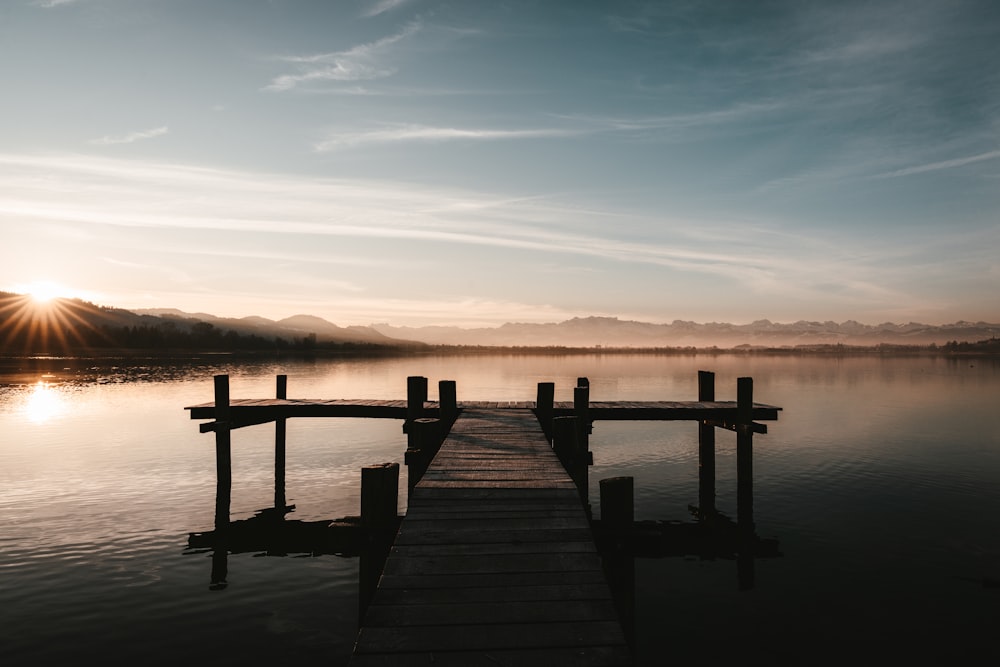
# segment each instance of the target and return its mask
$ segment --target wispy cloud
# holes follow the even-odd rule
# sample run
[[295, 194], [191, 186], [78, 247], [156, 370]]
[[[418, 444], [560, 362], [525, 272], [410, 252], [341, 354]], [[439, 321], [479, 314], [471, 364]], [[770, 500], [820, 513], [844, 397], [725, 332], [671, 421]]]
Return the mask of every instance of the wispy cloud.
[[163, 126], [146, 130], [133, 132], [124, 135], [114, 136], [106, 136], [96, 139], [90, 140], [88, 143], [96, 145], [105, 145], [126, 144], [161, 136], [168, 134], [169, 130], [168, 126]]
[[36, 6], [44, 8], [51, 8], [63, 5], [70, 4], [77, 2], [79, 0], [36, 0], [33, 4]]
[[321, 152], [364, 144], [422, 141], [431, 142], [460, 140], [467, 141], [492, 141], [497, 140], [565, 137], [581, 134], [581, 131], [556, 128], [522, 129], [511, 130], [507, 129], [438, 127], [419, 125], [399, 125], [380, 129], [338, 133], [329, 136], [314, 147]]
[[[428, 278], [447, 267], [450, 275], [479, 271], [475, 257], [501, 258], [512, 275], [537, 273], [539, 262], [571, 268], [578, 265], [620, 276], [642, 266], [658, 268], [678, 280], [693, 279], [729, 291], [737, 284], [741, 294], [802, 304], [822, 303], [848, 311], [920, 303], [924, 297], [905, 268], [925, 261], [918, 248], [904, 252], [894, 240], [880, 248], [874, 239], [849, 240], [832, 232], [795, 238], [765, 223], [721, 222], [632, 214], [613, 208], [587, 207], [550, 197], [504, 197], [489, 193], [386, 181], [310, 178], [71, 155], [33, 156], [0, 154], [0, 224], [54, 222], [99, 230], [114, 227], [132, 230], [170, 230], [196, 247], [206, 238], [235, 238], [255, 245], [231, 249], [236, 257], [264, 257], [277, 262], [304, 252], [306, 260], [321, 258], [300, 250], [288, 255], [291, 244], [347, 254], [349, 248], [368, 248], [372, 257], [389, 259], [388, 267], [369, 267], [372, 273], [327, 275], [344, 292], [361, 285], [377, 299], [373, 283], [398, 281], [392, 259], [420, 256], [429, 263], [421, 269]], [[980, 276], [993, 259], [976, 260], [962, 272]], [[531, 300], [512, 285], [509, 300]], [[729, 247], [717, 240], [739, 237], [740, 243]], [[278, 238], [286, 249], [268, 250]], [[351, 271], [369, 271], [362, 263], [353, 265]], [[460, 284], [450, 294], [463, 293]]]
[[369, 18], [391, 11], [407, 3], [409, 0], [380, 0], [364, 11], [361, 16]]
[[299, 72], [277, 76], [263, 89], [277, 92], [290, 90], [302, 84], [313, 82], [350, 82], [385, 78], [395, 73], [397, 69], [382, 62], [384, 57], [394, 45], [419, 31], [421, 27], [420, 21], [414, 21], [395, 34], [342, 51], [301, 56], [287, 56], [279, 59], [297, 67]]
[[877, 175], [876, 178], [891, 178], [907, 176], [914, 174], [958, 168], [967, 165], [1000, 158], [1000, 150], [993, 151], [965, 157], [919, 165]]

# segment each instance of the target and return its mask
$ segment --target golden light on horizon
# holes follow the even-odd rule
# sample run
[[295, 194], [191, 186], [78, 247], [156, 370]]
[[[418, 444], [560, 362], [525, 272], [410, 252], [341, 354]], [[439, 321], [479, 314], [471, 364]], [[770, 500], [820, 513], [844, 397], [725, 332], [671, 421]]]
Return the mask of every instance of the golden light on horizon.
[[13, 291], [24, 295], [30, 297], [33, 302], [43, 304], [47, 303], [56, 298], [75, 298], [76, 296], [72, 290], [54, 282], [50, 281], [36, 281], [30, 283], [15, 285]]

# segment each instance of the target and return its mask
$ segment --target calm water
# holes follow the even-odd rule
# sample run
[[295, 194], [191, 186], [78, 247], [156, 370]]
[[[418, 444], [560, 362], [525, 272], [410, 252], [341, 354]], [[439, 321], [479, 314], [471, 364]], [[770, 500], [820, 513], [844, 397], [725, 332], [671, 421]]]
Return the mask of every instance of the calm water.
[[[613, 356], [495, 356], [239, 364], [207, 362], [171, 365], [60, 359], [0, 362], [0, 660], [4, 665], [77, 663], [86, 655], [112, 663], [177, 664], [316, 661], [343, 665], [356, 635], [357, 560], [333, 556], [297, 557], [230, 556], [227, 590], [209, 590], [211, 559], [207, 553], [187, 553], [187, 533], [212, 529], [215, 479], [213, 437], [202, 434], [181, 408], [212, 399], [212, 374], [230, 372], [234, 398], [273, 396], [275, 373], [289, 375], [289, 396], [303, 398], [404, 398], [407, 375], [430, 377], [432, 399], [438, 379], [455, 379], [461, 399], [533, 399], [537, 381], [556, 381], [556, 400], [570, 400], [577, 376], [590, 377], [592, 400], [683, 400], [697, 397], [697, 369], [715, 370], [719, 400], [735, 399], [735, 378], [753, 375], [756, 400], [784, 407], [781, 419], [755, 440], [755, 516], [759, 535], [779, 539], [783, 557], [756, 561], [756, 588], [739, 592], [734, 561], [675, 558], [637, 561], [637, 652], [640, 663], [717, 664], [739, 657], [748, 665], [865, 664], [886, 661], [993, 664], [1000, 658], [995, 632], [1000, 604], [1000, 362], [994, 359], [817, 359], [718, 355], [691, 357]], [[359, 470], [363, 465], [401, 459], [404, 443], [399, 422], [387, 420], [291, 420], [288, 429], [287, 494], [297, 520], [327, 519], [358, 513]], [[592, 499], [599, 514], [597, 479], [615, 475], [634, 475], [638, 518], [688, 520], [687, 505], [697, 503], [697, 432], [693, 424], [597, 422], [593, 436]], [[233, 519], [247, 518], [273, 500], [273, 427], [263, 426], [234, 432]], [[718, 433], [718, 508], [735, 517], [735, 437]]]

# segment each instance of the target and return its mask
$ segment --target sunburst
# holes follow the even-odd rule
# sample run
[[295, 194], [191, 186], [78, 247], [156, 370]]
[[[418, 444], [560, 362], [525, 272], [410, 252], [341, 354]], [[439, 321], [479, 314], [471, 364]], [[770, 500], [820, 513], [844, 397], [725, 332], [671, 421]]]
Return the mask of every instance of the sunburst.
[[12, 351], [20, 348], [23, 353], [45, 353], [66, 352], [76, 348], [86, 348], [95, 337], [106, 340], [110, 340], [106, 334], [98, 329], [81, 314], [92, 307], [80, 300], [66, 297], [67, 291], [52, 283], [40, 282], [22, 286], [19, 294], [0, 294], [0, 341], [3, 350]]

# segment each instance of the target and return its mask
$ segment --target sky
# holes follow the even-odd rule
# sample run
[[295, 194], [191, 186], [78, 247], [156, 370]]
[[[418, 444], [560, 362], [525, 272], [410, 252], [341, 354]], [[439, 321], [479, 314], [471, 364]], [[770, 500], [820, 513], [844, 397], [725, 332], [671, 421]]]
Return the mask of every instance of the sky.
[[124, 308], [173, 308], [230, 317], [314, 314], [339, 324], [494, 326], [508, 321], [547, 323], [591, 314], [655, 322], [841, 321], [951, 323], [959, 320], [1000, 322], [1000, 4], [989, 0], [826, 2], [654, 2], [391, 0], [1, 0], [0, 10], [0, 289], [23, 292], [39, 288]]

